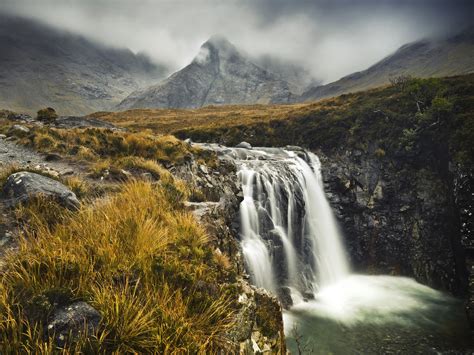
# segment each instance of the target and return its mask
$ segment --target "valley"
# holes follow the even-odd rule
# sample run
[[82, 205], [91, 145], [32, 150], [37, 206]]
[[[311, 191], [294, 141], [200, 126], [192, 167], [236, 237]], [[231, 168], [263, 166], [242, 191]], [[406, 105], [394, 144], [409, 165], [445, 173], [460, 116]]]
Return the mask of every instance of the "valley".
[[135, 2], [59, 2], [44, 0], [41, 5], [25, 0], [7, 1], [0, 13], [0, 354], [429, 354], [471, 354], [474, 350], [474, 31], [464, 5], [372, 3], [312, 2], [241, 4]]

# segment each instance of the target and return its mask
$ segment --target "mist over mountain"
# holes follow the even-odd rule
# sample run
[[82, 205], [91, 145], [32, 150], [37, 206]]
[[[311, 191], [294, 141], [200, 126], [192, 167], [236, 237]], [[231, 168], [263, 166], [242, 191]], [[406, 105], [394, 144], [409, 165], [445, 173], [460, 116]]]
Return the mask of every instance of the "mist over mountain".
[[421, 40], [404, 45], [395, 52], [363, 71], [354, 73], [326, 85], [313, 87], [304, 93], [297, 101], [315, 100], [323, 98], [336, 96], [344, 93], [360, 91], [388, 84], [393, 77], [404, 75], [424, 78], [429, 77], [439, 77], [466, 74], [474, 72], [474, 28], [471, 27], [455, 35], [444, 38], [434, 38]]
[[162, 82], [149, 88], [134, 92], [121, 102], [117, 109], [142, 108], [195, 108], [208, 105], [270, 103], [287, 103], [293, 100], [293, 95], [290, 89], [291, 85], [282, 79], [282, 75], [275, 74], [258, 66], [240, 52], [236, 47], [223, 37], [219, 36], [213, 36], [201, 46], [200, 50], [191, 63]]
[[313, 76], [310, 70], [294, 62], [286, 60], [267, 54], [253, 59], [254, 62], [261, 67], [271, 72], [281, 79], [287, 82], [290, 86], [291, 91], [296, 94], [302, 94], [307, 89], [311, 87], [321, 85], [321, 80]]
[[0, 107], [32, 113], [45, 106], [54, 106], [61, 114], [83, 114], [111, 108], [131, 92], [141, 87], [149, 85], [164, 76], [167, 69], [162, 65], [156, 64], [143, 54], [137, 55], [127, 49], [123, 49], [108, 47], [72, 33], [57, 30], [32, 20], [0, 14]]

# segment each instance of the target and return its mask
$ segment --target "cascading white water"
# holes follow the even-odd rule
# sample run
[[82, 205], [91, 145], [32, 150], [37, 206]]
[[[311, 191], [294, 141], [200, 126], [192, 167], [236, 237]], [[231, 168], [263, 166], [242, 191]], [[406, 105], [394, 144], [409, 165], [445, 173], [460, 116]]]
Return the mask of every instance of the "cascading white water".
[[330, 206], [326, 198], [323, 187], [323, 183], [320, 169], [321, 167], [318, 157], [312, 153], [308, 153], [309, 160], [312, 170], [311, 170], [306, 162], [299, 158], [305, 179], [306, 210], [307, 210], [305, 223], [308, 227], [308, 235], [313, 238], [313, 248], [314, 256], [317, 261], [317, 269], [319, 277], [319, 286], [324, 287], [341, 280], [349, 275], [349, 269], [347, 259], [345, 254], [337, 224], [334, 217]]
[[347, 276], [349, 270], [338, 229], [323, 190], [319, 160], [314, 154], [301, 151], [295, 152], [290, 150], [261, 148], [244, 151], [237, 148], [232, 151], [239, 168], [238, 174], [242, 184], [244, 196], [240, 209], [242, 247], [247, 267], [255, 284], [275, 293], [280, 286], [288, 286], [301, 292], [314, 292], [319, 288], [337, 281]]
[[[283, 313], [285, 332], [289, 349], [295, 353], [301, 350], [301, 339], [316, 354], [383, 353], [385, 348], [390, 353], [430, 353], [445, 346], [469, 346], [469, 329], [462, 303], [445, 294], [431, 289], [407, 278], [387, 276], [367, 276], [350, 274], [338, 228], [324, 192], [319, 159], [313, 154], [300, 150], [287, 150], [272, 148], [228, 148], [216, 145], [210, 146], [222, 156], [232, 159], [239, 168], [239, 176], [242, 184], [244, 197], [240, 207], [241, 229], [241, 242], [247, 269], [251, 275], [253, 283], [279, 296], [283, 286], [289, 287], [294, 302], [292, 307]], [[296, 328], [300, 344], [296, 344], [294, 332]], [[314, 300], [308, 297], [308, 292], [313, 292]], [[426, 343], [419, 341], [426, 338], [432, 339]]]

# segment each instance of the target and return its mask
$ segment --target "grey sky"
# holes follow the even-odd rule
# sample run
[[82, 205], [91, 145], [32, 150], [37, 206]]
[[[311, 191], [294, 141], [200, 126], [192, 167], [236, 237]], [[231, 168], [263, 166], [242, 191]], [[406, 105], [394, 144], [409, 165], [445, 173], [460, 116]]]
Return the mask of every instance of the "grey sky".
[[369, 0], [322, 0], [318, 1], [290, 0], [187, 0], [164, 1], [153, 0], [0, 0], [2, 11], [39, 19], [51, 25], [77, 32], [105, 43], [144, 52], [176, 69], [186, 65], [196, 54], [201, 44], [213, 34], [222, 34], [238, 47], [255, 56], [269, 54], [301, 64], [310, 70], [314, 76], [328, 82], [347, 74], [364, 69], [404, 44], [424, 37], [461, 29], [473, 19], [474, 1], [459, 1], [413, 0], [409, 1]]

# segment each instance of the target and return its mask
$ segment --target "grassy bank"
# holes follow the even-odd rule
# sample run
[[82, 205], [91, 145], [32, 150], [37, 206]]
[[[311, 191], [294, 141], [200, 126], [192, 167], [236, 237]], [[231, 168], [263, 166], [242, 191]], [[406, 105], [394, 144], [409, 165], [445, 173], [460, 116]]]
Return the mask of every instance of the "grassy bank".
[[22, 235], [18, 251], [8, 256], [0, 280], [0, 348], [2, 353], [38, 352], [51, 353], [55, 348], [54, 335], [47, 332], [47, 320], [59, 306], [83, 299], [101, 313], [102, 319], [94, 334], [81, 334], [70, 339], [65, 350], [98, 353], [209, 352], [227, 347], [222, 335], [230, 326], [233, 312], [231, 288], [225, 285], [234, 278], [232, 273], [208, 243], [206, 234], [191, 215], [183, 210], [182, 201], [188, 195], [183, 183], [168, 176], [158, 184], [143, 182], [129, 182], [116, 194], [83, 207], [76, 213], [56, 209], [55, 216], [48, 215], [52, 202], [42, 201], [22, 208], [17, 212], [29, 216], [28, 228]]

